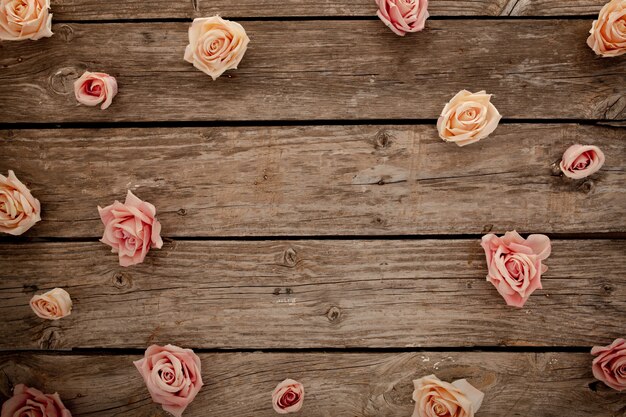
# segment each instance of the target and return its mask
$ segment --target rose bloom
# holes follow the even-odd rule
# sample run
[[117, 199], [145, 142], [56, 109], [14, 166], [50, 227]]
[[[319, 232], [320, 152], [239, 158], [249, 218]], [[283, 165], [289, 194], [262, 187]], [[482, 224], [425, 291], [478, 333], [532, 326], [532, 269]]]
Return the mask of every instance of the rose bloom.
[[94, 73], [86, 71], [81, 77], [74, 82], [74, 90], [76, 99], [78, 102], [87, 106], [96, 106], [101, 103], [101, 109], [103, 110], [109, 107], [118, 91], [118, 86], [115, 78], [105, 73], [94, 72]]
[[189, 30], [189, 44], [186, 48], [184, 58], [198, 69], [206, 73], [215, 80], [227, 70], [237, 68], [247, 49], [249, 39], [244, 28], [238, 23], [222, 19], [219, 15], [207, 18], [195, 18]]
[[277, 385], [272, 394], [272, 401], [274, 410], [280, 414], [284, 414], [296, 412], [300, 410], [303, 404], [304, 394], [304, 387], [301, 383], [291, 379], [287, 379]]
[[591, 354], [597, 357], [592, 362], [592, 369], [594, 377], [603, 382], [608, 386], [616, 390], [621, 391], [626, 390], [626, 340], [619, 338], [614, 341], [611, 345], [605, 346], [593, 346]]
[[134, 362], [143, 379], [154, 402], [160, 404], [164, 410], [177, 417], [181, 417], [187, 406], [192, 402], [203, 385], [201, 374], [201, 363], [199, 357], [190, 349], [184, 349], [171, 345], [162, 346], [152, 345], [145, 352], [144, 358]]
[[473, 417], [480, 407], [484, 398], [484, 394], [470, 384], [464, 379], [459, 380], [449, 383], [440, 380], [434, 375], [430, 375], [413, 381], [415, 388], [413, 395], [413, 399], [415, 402], [415, 410], [412, 417]]
[[560, 164], [560, 168], [564, 175], [573, 179], [579, 179], [587, 177], [599, 171], [605, 162], [605, 155], [597, 146], [576, 144], [567, 149], [564, 154]]
[[30, 306], [37, 316], [43, 319], [56, 320], [67, 316], [71, 314], [72, 304], [71, 298], [68, 292], [60, 288], [55, 288], [41, 295], [34, 295], [30, 301]]
[[588, 46], [598, 55], [605, 57], [615, 57], [626, 53], [626, 0], [612, 0], [601, 9], [598, 19], [593, 22], [587, 42]]
[[41, 220], [40, 214], [41, 212], [40, 202], [34, 198], [26, 186], [17, 178], [12, 170], [8, 170], [8, 178], [0, 174], [0, 232], [7, 233], [13, 235], [20, 235], [27, 231], [35, 224]]
[[1, 417], [72, 417], [70, 411], [65, 407], [57, 393], [51, 394], [45, 394], [34, 388], [27, 387], [23, 384], [17, 384], [14, 389], [13, 396], [2, 405], [1, 413]]
[[36, 40], [45, 37], [49, 37], [53, 35], [51, 29], [52, 15], [49, 11], [50, 4], [50, 0], [0, 0], [0, 40], [23, 40], [27, 39]]
[[508, 232], [501, 238], [491, 233], [483, 236], [481, 244], [486, 254], [488, 269], [487, 281], [492, 282], [509, 306], [522, 307], [534, 290], [542, 288], [541, 275], [549, 269], [541, 262], [550, 256], [551, 248], [550, 239], [546, 235], [535, 234], [531, 235], [526, 239], [522, 238], [516, 231]]
[[496, 128], [502, 116], [490, 101], [491, 95], [481, 91], [477, 93], [472, 93], [466, 90], [462, 90], [454, 96], [444, 108], [437, 122], [437, 128], [440, 136], [444, 141], [456, 143], [459, 146], [465, 146], [478, 141], [490, 135]]
[[138, 198], [129, 190], [124, 204], [117, 201], [105, 208], [97, 207], [105, 229], [101, 242], [111, 246], [113, 253], [118, 253], [120, 265], [125, 267], [143, 262], [150, 248], [161, 248], [163, 244], [160, 234], [161, 225], [156, 218], [156, 211], [155, 206]]
[[375, 0], [379, 8], [377, 15], [392, 31], [398, 35], [403, 36], [408, 32], [417, 32], [424, 29], [426, 20], [429, 16], [428, 9], [428, 0]]

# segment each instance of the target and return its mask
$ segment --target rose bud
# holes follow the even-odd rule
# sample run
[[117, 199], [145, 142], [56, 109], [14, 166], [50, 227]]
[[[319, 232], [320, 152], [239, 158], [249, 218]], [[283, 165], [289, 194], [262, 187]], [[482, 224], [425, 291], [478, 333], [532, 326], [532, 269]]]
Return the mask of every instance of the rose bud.
[[101, 103], [101, 110], [108, 108], [111, 104], [113, 99], [118, 91], [118, 86], [115, 78], [105, 73], [96, 72], [92, 73], [87, 71], [80, 78], [75, 81], [74, 85], [75, 97], [78, 102], [87, 106], [96, 106]]
[[71, 314], [72, 306], [73, 304], [69, 293], [63, 289], [59, 288], [55, 288], [41, 295], [36, 295], [31, 298], [30, 305], [35, 314], [42, 319], [55, 320], [65, 317]]
[[272, 394], [272, 401], [274, 410], [280, 414], [294, 413], [300, 410], [303, 404], [304, 394], [304, 386], [300, 383], [291, 379], [287, 379], [277, 385]]
[[378, 7], [377, 16], [395, 33], [400, 36], [404, 36], [407, 32], [417, 32], [424, 29], [426, 20], [429, 16], [428, 9], [428, 0], [375, 0]]
[[20, 235], [27, 231], [35, 224], [41, 220], [40, 214], [41, 212], [40, 202], [34, 198], [26, 186], [17, 178], [12, 170], [8, 170], [8, 178], [0, 174], [0, 232], [7, 233], [13, 235]]
[[579, 179], [587, 177], [599, 171], [605, 162], [605, 158], [604, 153], [596, 146], [575, 144], [566, 150], [559, 165], [561, 170], [565, 176], [574, 179]]
[[603, 382], [608, 386], [616, 390], [621, 391], [626, 390], [626, 340], [619, 338], [614, 341], [611, 345], [605, 346], [593, 346], [591, 354], [597, 357], [593, 360], [592, 367], [593, 374], [595, 378]]

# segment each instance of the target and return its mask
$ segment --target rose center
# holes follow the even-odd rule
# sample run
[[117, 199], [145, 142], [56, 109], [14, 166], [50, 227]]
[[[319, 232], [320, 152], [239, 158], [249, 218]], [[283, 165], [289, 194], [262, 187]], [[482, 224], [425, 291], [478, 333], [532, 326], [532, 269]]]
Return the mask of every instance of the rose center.
[[160, 376], [163, 381], [169, 385], [170, 385], [174, 382], [175, 378], [175, 376], [174, 372], [170, 369], [160, 370]]
[[280, 403], [283, 407], [288, 407], [298, 402], [299, 398], [299, 394], [293, 391], [294, 390], [290, 390], [286, 392], [285, 392], [281, 398]]

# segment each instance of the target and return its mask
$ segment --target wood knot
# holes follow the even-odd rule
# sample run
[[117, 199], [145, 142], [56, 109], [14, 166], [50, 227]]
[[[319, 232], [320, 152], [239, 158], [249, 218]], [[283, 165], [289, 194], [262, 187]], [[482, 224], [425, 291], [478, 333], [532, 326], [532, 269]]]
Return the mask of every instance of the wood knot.
[[374, 140], [374, 145], [375, 149], [379, 150], [387, 148], [391, 146], [392, 142], [391, 138], [392, 138], [391, 134], [390, 134], [385, 130], [380, 130], [380, 131], [376, 133]]
[[292, 248], [288, 248], [284, 253], [283, 258], [283, 262], [285, 266], [290, 267], [294, 267], [298, 264], [297, 263], [298, 260], [296, 251]]
[[120, 289], [129, 287], [132, 283], [132, 279], [130, 275], [128, 273], [119, 271], [121, 272], [117, 272], [113, 275], [112, 282], [112, 283], [115, 287]]
[[34, 284], [24, 284], [23, 287], [23, 291], [24, 293], [28, 293], [35, 292], [39, 290], [38, 286]]
[[581, 183], [578, 188], [581, 192], [588, 194], [592, 193], [595, 189], [595, 183], [592, 179], [587, 179]]
[[180, 216], [186, 216], [187, 214], [187, 210], [184, 208], [180, 208], [176, 213]]
[[488, 233], [492, 231], [494, 226], [493, 224], [485, 224], [483, 228], [482, 233]]
[[326, 316], [331, 323], [334, 322], [338, 321], [341, 317], [341, 310], [340, 308], [335, 306], [331, 306], [328, 311], [327, 310]]
[[378, 216], [374, 218], [372, 222], [373, 223], [376, 225], [384, 226], [386, 222], [385, 221], [382, 217]]
[[74, 94], [74, 89], [73, 84], [75, 80], [79, 77], [79, 72], [76, 68], [72, 67], [64, 67], [59, 69], [53, 74], [49, 77], [49, 86], [53, 93], [63, 96]]
[[54, 349], [60, 347], [62, 339], [61, 333], [59, 328], [55, 327], [49, 327], [44, 329], [40, 338], [39, 339], [38, 344], [41, 349]]
[[72, 27], [66, 24], [61, 24], [56, 26], [54, 34], [55, 34], [55, 37], [58, 37], [62, 39], [66, 42], [70, 42], [74, 37], [74, 31]]
[[554, 176], [558, 177], [562, 176], [562, 172], [560, 166], [560, 164], [561, 160], [559, 159], [551, 164], [550, 169], [551, 175]]
[[614, 289], [614, 287], [612, 285], [608, 284], [604, 284], [603, 287], [603, 289], [606, 293], [611, 294], [613, 293]]

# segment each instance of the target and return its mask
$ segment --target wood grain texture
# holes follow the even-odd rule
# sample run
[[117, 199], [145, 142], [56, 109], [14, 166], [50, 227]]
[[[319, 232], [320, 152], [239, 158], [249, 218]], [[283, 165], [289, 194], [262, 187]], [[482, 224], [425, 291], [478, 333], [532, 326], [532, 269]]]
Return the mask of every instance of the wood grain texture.
[[[560, 233], [626, 232], [625, 128], [567, 125], [501, 124], [492, 137], [462, 149], [439, 139], [434, 126], [331, 126], [77, 130], [17, 130], [0, 132], [0, 173], [12, 168], [42, 202], [44, 220], [27, 232], [27, 236], [100, 238], [103, 228], [96, 208], [124, 198], [128, 189], [156, 206], [165, 237], [243, 236], [272, 236], [451, 234], [478, 234], [491, 230], [499, 233], [515, 229], [521, 232]], [[601, 172], [586, 180], [576, 181], [554, 174], [553, 165], [573, 143], [597, 144], [606, 152], [607, 161]]]
[[[542, 279], [544, 290], [537, 291], [523, 309], [507, 307], [495, 289], [485, 280], [486, 266], [479, 240], [403, 240], [273, 241], [231, 242], [181, 241], [167, 242], [162, 250], [152, 250], [144, 264], [126, 269], [118, 266], [117, 259], [102, 243], [78, 243], [0, 244], [0, 270], [4, 271], [0, 289], [0, 349], [141, 348], [149, 344], [175, 342], [192, 348], [291, 348], [503, 346], [589, 346], [623, 335], [626, 312], [626, 241], [590, 240], [553, 241], [553, 253], [546, 263], [550, 269]], [[32, 295], [58, 286], [67, 289], [74, 301], [73, 315], [56, 322], [41, 320], [32, 313], [28, 304]]]
[[[298, 353], [226, 353], [200, 354], [204, 386], [184, 415], [188, 417], [275, 416], [271, 403], [271, 392], [278, 383], [289, 376], [305, 384], [305, 398], [301, 414], [312, 417], [394, 417], [411, 415], [414, 405], [411, 399], [413, 388], [412, 380], [433, 373], [448, 381], [464, 378], [486, 394], [478, 416], [483, 417], [521, 416], [561, 417], [593, 417], [622, 416], [626, 406], [626, 396], [595, 381], [591, 373], [591, 355], [584, 353], [567, 353], [419, 352], [398, 354]], [[101, 356], [20, 354], [0, 357], [0, 393], [5, 397], [10, 394], [10, 384], [27, 383], [51, 392], [58, 391], [73, 415], [146, 417], [167, 416], [158, 405], [152, 403], [144, 383], [131, 361], [140, 359], [142, 355]]]
[[[520, 20], [488, 20], [431, 21], [427, 30], [415, 36], [398, 37], [378, 21], [250, 21], [244, 23], [252, 41], [240, 67], [215, 81], [182, 59], [188, 40], [188, 23], [63, 24], [55, 25], [56, 36], [35, 42], [3, 42], [0, 47], [0, 123], [54, 122], [301, 120], [360, 119], [435, 119], [449, 99], [461, 89], [482, 90], [495, 94], [493, 101], [506, 119], [601, 119], [622, 120], [626, 118], [626, 59], [600, 59], [585, 45], [592, 19], [566, 21]], [[73, 93], [73, 81], [87, 69], [107, 72], [118, 78], [120, 92], [108, 110], [77, 105]]]
[[[224, 0], [155, 0], [150, 2], [115, 0], [104, 2], [96, 0], [52, 0], [52, 9], [56, 20], [72, 20], [135, 19], [156, 18], [161, 19], [203, 17], [219, 14], [228, 18], [245, 17], [337, 16], [375, 16], [377, 8], [374, 0], [341, 1], [337, 0], [273, 0], [260, 2], [251, 0], [228, 1]], [[606, 0], [430, 0], [429, 11], [432, 16], [566, 16], [593, 15], [598, 13]]]

